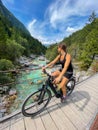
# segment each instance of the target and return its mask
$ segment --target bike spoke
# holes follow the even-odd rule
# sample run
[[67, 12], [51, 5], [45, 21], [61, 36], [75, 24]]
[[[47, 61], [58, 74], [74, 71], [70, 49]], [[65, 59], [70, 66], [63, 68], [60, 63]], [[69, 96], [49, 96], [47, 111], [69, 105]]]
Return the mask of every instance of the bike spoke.
[[45, 104], [47, 104], [47, 103], [49, 99], [49, 95], [46, 91], [43, 96], [42, 94], [41, 96], [41, 91], [39, 91], [33, 95], [30, 96], [30, 99], [29, 97], [25, 104], [24, 109], [25, 113], [29, 114], [36, 113], [38, 111], [39, 111], [44, 108]]

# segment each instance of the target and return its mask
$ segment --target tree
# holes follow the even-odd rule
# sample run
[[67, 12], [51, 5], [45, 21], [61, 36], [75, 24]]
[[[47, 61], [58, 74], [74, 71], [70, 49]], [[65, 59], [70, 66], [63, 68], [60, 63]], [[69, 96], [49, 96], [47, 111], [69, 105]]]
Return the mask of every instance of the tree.
[[55, 44], [56, 45], [51, 45], [47, 51], [46, 52], [46, 58], [50, 60], [51, 61], [56, 57], [58, 53], [57, 50], [57, 45]]
[[6, 48], [7, 57], [6, 55], [7, 59], [8, 59], [12, 61], [14, 61], [22, 55], [25, 49], [24, 47], [19, 44], [14, 40], [7, 39], [7, 50]]
[[6, 41], [7, 37], [6, 33], [4, 29], [4, 27], [1, 21], [0, 22], [0, 58], [5, 58], [5, 54], [6, 46]]
[[91, 15], [90, 16], [88, 21], [91, 23], [95, 20], [96, 16], [95, 12], [93, 11]]
[[10, 60], [2, 59], [0, 61], [0, 70], [6, 71], [5, 70], [13, 69], [14, 67], [14, 66]]
[[[5, 71], [5, 70], [9, 70], [14, 68], [14, 66], [10, 60], [2, 59], [0, 61], [0, 70]], [[1, 73], [0, 71], [0, 83], [4, 84], [7, 83], [11, 82], [12, 80], [12, 78], [10, 74], [8, 73], [1, 72], [3, 73]]]
[[82, 67], [87, 69], [88, 68], [89, 68], [94, 59], [95, 55], [98, 55], [98, 31], [95, 29], [93, 29], [89, 34], [86, 39], [85, 48], [85, 49], [82, 54], [81, 57], [81, 58], [83, 62]]

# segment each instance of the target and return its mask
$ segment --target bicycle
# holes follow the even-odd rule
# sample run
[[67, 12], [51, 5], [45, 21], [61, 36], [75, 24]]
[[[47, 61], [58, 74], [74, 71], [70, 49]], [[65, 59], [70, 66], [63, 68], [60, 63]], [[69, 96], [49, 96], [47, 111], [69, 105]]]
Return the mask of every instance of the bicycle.
[[[47, 74], [46, 69], [44, 72], [47, 76], [48, 77], [45, 82], [42, 86], [43, 87], [39, 89], [35, 92], [29, 95], [24, 101], [22, 105], [22, 114], [27, 117], [33, 116], [32, 117], [36, 116], [36, 115], [41, 113], [45, 108], [48, 104], [50, 102], [51, 98], [55, 96], [56, 98], [60, 98], [62, 97], [62, 93], [61, 89], [59, 90], [57, 90], [53, 83], [54, 77], [52, 77], [48, 72]], [[68, 97], [72, 92], [74, 90], [75, 84], [75, 78], [73, 75], [69, 80], [66, 86], [67, 94]], [[51, 94], [53, 93], [54, 95]]]

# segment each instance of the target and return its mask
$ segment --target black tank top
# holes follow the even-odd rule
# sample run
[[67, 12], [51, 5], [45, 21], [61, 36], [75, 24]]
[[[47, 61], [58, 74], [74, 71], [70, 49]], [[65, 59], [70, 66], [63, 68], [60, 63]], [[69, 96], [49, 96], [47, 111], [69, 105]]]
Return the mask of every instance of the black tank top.
[[[63, 65], [62, 66], [61, 71], [64, 67], [64, 65], [66, 61], [66, 57], [67, 53], [66, 53], [63, 60], [61, 60], [63, 61], [59, 60], [59, 64]], [[70, 62], [66, 72], [73, 72], [73, 69], [71, 61]], [[61, 57], [61, 56], [60, 55], [60, 57]]]

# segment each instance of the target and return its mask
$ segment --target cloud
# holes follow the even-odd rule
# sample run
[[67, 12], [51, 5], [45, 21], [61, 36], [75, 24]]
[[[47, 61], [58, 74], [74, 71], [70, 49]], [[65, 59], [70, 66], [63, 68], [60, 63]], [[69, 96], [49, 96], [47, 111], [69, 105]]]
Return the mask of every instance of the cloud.
[[44, 22], [41, 22], [36, 19], [33, 19], [28, 25], [28, 27], [27, 27], [33, 37], [36, 38], [44, 44], [50, 44], [55, 43], [62, 40], [62, 35], [60, 33], [56, 34], [55, 34], [54, 30], [50, 31], [49, 32], [49, 28], [47, 28], [48, 24], [47, 26], [48, 23]]
[[47, 10], [47, 14], [49, 17], [50, 22], [52, 26], [52, 27], [57, 28], [58, 23], [62, 23], [65, 22], [66, 24], [66, 20], [72, 16], [85, 16], [89, 15], [90, 12], [94, 10], [97, 12], [98, 12], [98, 1], [96, 0], [95, 1], [91, 0], [85, 0], [87, 1], [83, 0], [57, 0], [49, 6]]
[[78, 30], [80, 28], [77, 28], [67, 27], [66, 32], [68, 32], [70, 34]]
[[28, 24], [28, 28], [31, 33], [32, 36], [38, 39], [44, 44], [51, 44], [57, 42], [59, 42], [64, 39], [63, 38], [68, 36], [74, 32], [80, 29], [84, 26], [87, 21], [87, 17], [94, 11], [97, 13], [98, 13], [98, 9], [97, 4], [98, 6], [98, 1], [96, 0], [94, 1], [90, 0], [84, 1], [86, 0], [55, 0], [55, 1], [51, 3], [51, 4], [47, 9], [44, 16], [44, 20], [42, 21], [41, 21], [38, 19], [34, 19]]
[[14, 4], [14, 0], [3, 0], [3, 3], [8, 4]]
[[32, 20], [28, 25], [28, 29], [31, 30], [31, 29], [37, 21], [36, 19]]

